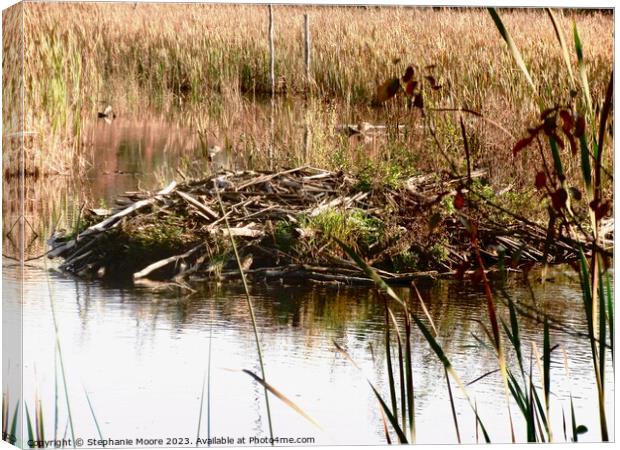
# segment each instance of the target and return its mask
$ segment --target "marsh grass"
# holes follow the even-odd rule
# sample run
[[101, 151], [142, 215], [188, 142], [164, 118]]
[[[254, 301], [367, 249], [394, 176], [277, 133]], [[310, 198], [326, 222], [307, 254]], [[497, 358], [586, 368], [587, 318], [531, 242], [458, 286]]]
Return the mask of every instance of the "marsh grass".
[[[221, 116], [222, 129], [230, 129], [231, 118], [243, 113], [242, 97], [254, 102], [269, 91], [268, 24], [267, 8], [259, 5], [63, 4], [24, 4], [26, 41], [25, 60], [27, 118], [31, 128], [46, 137], [33, 150], [48, 167], [50, 161], [81, 152], [79, 144], [83, 124], [109, 101], [123, 114], [146, 102], [152, 105], [183, 104], [183, 108], [196, 106]], [[308, 99], [344, 105], [337, 110], [337, 123], [369, 119], [359, 116], [370, 103], [378, 85], [413, 64], [422, 73], [425, 66], [434, 65], [433, 74], [445, 88], [424, 99], [427, 105], [448, 108], [471, 108], [511, 129], [523, 128], [537, 111], [537, 105], [530, 96], [531, 87], [523, 83], [495, 33], [492, 19], [481, 9], [440, 9], [401, 7], [335, 7], [277, 6], [273, 8], [275, 20], [276, 72], [280, 94], [294, 97], [307, 91], [303, 38], [304, 14], [310, 16], [312, 32], [312, 87]], [[541, 10], [512, 10], [504, 13], [504, 21], [512, 32], [514, 43], [523, 49], [522, 60], [533, 73], [541, 73], [536, 86], [544, 103], [549, 103], [571, 87], [569, 79], [564, 76], [566, 52], [551, 44], [556, 34]], [[572, 10], [555, 10], [557, 30], [569, 30], [573, 18], [579, 22], [585, 47], [583, 73], [587, 73], [592, 98], [598, 98], [606, 85], [604, 68], [610, 65], [612, 43], [611, 16], [599, 12], [585, 13]], [[466, 124], [484, 152], [477, 153], [473, 163], [496, 168], [492, 175], [505, 183], [513, 167], [496, 156], [509, 144], [506, 136], [484, 122], [469, 116]], [[433, 119], [440, 142], [454, 153], [460, 138], [457, 113], [447, 113]], [[408, 140], [408, 144], [429, 169], [445, 168], [445, 159], [436, 154], [434, 138]], [[332, 140], [320, 151], [330, 112], [316, 108], [317, 125], [312, 127], [313, 152], [336, 156], [341, 150]], [[383, 121], [406, 123], [410, 121], [403, 103], [395, 100], [382, 109]], [[281, 156], [301, 155], [300, 142], [293, 146], [279, 145]], [[8, 97], [17, 95], [17, 85], [5, 83]], [[263, 157], [266, 147], [264, 142], [254, 147], [258, 156]], [[528, 166], [527, 158], [516, 162], [517, 170]], [[352, 162], [351, 155], [342, 154], [341, 165]], [[63, 151], [50, 151], [59, 146]]]

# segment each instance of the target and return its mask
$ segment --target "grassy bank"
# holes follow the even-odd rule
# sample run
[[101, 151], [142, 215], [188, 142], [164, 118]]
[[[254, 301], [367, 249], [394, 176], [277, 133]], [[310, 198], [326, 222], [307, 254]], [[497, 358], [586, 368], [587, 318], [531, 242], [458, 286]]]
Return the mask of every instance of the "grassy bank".
[[[38, 145], [47, 148], [64, 148], [56, 156], [66, 159], [66, 149], [84, 140], [82, 126], [109, 102], [124, 113], [140, 110], [144, 105], [183, 104], [196, 128], [196, 116], [213, 114], [214, 96], [221, 98], [216, 108], [230, 126], [230, 110], [243, 110], [240, 94], [253, 99], [269, 91], [268, 8], [251, 5], [67, 4], [25, 4], [27, 118], [31, 128], [45, 135]], [[320, 103], [337, 103], [337, 108], [312, 107], [316, 126], [344, 117], [368, 121], [368, 108], [378, 84], [388, 78], [401, 75], [408, 64], [416, 65], [420, 76], [432, 74], [443, 88], [426, 96], [427, 107], [465, 107], [479, 111], [508, 130], [526, 130], [539, 110], [486, 10], [438, 10], [414, 8], [297, 7], [279, 6], [275, 7], [276, 75], [280, 92], [295, 93], [307, 88], [304, 64], [303, 15], [309, 14], [312, 39], [312, 94]], [[511, 10], [502, 15], [533, 74], [544, 104], [549, 105], [567, 101], [570, 88], [560, 47], [544, 10]], [[569, 37], [573, 19], [578, 23], [584, 47], [584, 57], [593, 99], [602, 97], [612, 62], [612, 15], [557, 11], [559, 26]], [[499, 176], [508, 177], [505, 150], [514, 144], [514, 137], [483, 121], [468, 117], [473, 155], [484, 165], [495, 167]], [[461, 154], [462, 142], [457, 119], [453, 114], [437, 114], [433, 119], [436, 136], [418, 135], [403, 143], [417, 153], [422, 164], [428, 159], [446, 165], [437, 155], [439, 146], [444, 152]], [[379, 113], [392, 122], [410, 120], [402, 109], [403, 103], [391, 101]], [[38, 162], [48, 162], [51, 156], [42, 151]], [[528, 166], [528, 160], [517, 160], [517, 170]]]

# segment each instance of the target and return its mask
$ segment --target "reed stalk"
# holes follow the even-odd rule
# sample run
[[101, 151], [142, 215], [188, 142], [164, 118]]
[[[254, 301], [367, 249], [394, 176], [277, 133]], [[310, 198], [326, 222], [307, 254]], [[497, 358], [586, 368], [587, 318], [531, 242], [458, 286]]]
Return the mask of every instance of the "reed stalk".
[[220, 195], [218, 186], [214, 184], [214, 188], [220, 208], [230, 240], [241, 277], [252, 325], [263, 382], [266, 408], [268, 421], [271, 445], [274, 445], [273, 436], [273, 430], [271, 414], [269, 403], [268, 389], [266, 385], [267, 381], [263, 357], [254, 310], [252, 301], [246, 277], [233, 235], [232, 235], [227, 215]]

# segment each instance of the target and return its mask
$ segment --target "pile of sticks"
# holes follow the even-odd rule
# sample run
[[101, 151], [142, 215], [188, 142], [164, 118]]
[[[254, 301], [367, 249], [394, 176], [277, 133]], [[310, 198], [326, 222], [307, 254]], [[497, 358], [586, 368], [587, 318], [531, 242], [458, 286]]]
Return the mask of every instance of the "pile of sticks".
[[[116, 211], [90, 209], [87, 216], [90, 226], [72, 236], [55, 236], [49, 240], [51, 258], [62, 258], [61, 269], [80, 276], [124, 278], [134, 282], [146, 279], [172, 280], [235, 279], [241, 276], [239, 264], [246, 275], [253, 280], [295, 280], [325, 283], [368, 284], [372, 283], [357, 266], [348, 259], [330, 237], [303, 226], [312, 219], [332, 209], [343, 213], [355, 210], [383, 224], [381, 237], [369, 248], [360, 248], [361, 255], [375, 267], [380, 275], [392, 283], [406, 283], [416, 278], [447, 276], [460, 272], [467, 261], [473, 261], [471, 243], [462, 221], [457, 220], [454, 213], [446, 213], [442, 201], [455, 193], [455, 188], [462, 185], [463, 179], [440, 179], [435, 175], [412, 177], [399, 190], [387, 187], [360, 189], [360, 180], [343, 172], [331, 172], [305, 166], [277, 172], [223, 172], [205, 179], [174, 182], [158, 192], [129, 192], [119, 199]], [[550, 244], [543, 227], [516, 222], [512, 228], [489, 222], [479, 227], [480, 248], [490, 265], [500, 257], [519, 257], [520, 262], [560, 262], [575, 255], [574, 242], [556, 240]], [[155, 230], [163, 223], [174, 223], [180, 229], [174, 246], [163, 251], [127, 256], [133, 234]], [[420, 255], [416, 270], [397, 273], [392, 262], [404, 252]], [[287, 223], [299, 245], [280, 246], [275, 235], [277, 225]], [[444, 251], [440, 256], [429, 252], [429, 242], [439, 235]], [[240, 261], [233, 257], [232, 239], [239, 249]], [[477, 171], [471, 177], [482, 177], [485, 171]]]

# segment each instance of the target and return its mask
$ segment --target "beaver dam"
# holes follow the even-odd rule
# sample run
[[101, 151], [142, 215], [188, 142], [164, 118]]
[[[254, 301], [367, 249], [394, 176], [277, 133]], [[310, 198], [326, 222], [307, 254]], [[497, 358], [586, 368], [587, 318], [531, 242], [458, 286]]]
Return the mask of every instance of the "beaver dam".
[[335, 240], [343, 241], [373, 266], [386, 281], [393, 283], [409, 282], [417, 277], [431, 277], [462, 274], [476, 269], [471, 237], [466, 223], [478, 223], [478, 243], [485, 265], [492, 267], [502, 260], [509, 267], [520, 267], [538, 262], [557, 263], [574, 259], [579, 242], [567, 237], [554, 236], [544, 227], [514, 216], [480, 197], [476, 198], [467, 187], [485, 175], [484, 171], [473, 172], [470, 178], [455, 178], [431, 174], [410, 178], [399, 187], [377, 186], [343, 172], [329, 172], [307, 166], [276, 172], [222, 172], [204, 179], [174, 182], [158, 192], [128, 192], [118, 200], [116, 210], [92, 209], [82, 213], [80, 231], [63, 235], [57, 234], [49, 241], [51, 248], [47, 256], [62, 258], [61, 269], [85, 278], [101, 278], [134, 282], [149, 280], [172, 281], [240, 278], [240, 271], [231, 240], [236, 242], [243, 271], [252, 280], [359, 284], [372, 283], [346, 255]]

